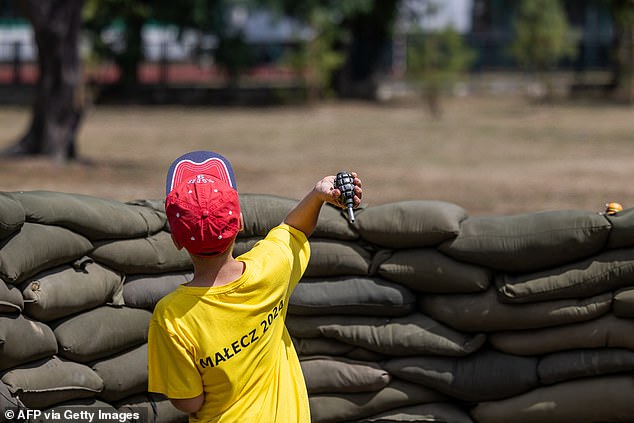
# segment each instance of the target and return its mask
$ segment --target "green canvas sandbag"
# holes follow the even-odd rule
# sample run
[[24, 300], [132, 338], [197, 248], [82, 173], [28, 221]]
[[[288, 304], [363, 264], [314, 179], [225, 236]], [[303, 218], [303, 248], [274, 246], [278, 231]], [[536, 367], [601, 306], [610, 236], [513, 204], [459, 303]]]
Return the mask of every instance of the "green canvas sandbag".
[[140, 345], [147, 342], [147, 333], [152, 312], [145, 310], [126, 307], [118, 307], [104, 306], [63, 319], [55, 323], [53, 330], [59, 346], [59, 356], [82, 363], [101, 359]]
[[459, 358], [423, 356], [415, 357], [393, 358], [383, 363], [384, 368], [394, 376], [415, 383], [420, 384], [457, 399], [469, 402], [477, 402], [505, 398], [526, 392], [539, 386], [536, 358], [522, 357], [502, 353], [492, 350], [482, 350], [468, 356]]
[[16, 286], [8, 284], [3, 281], [0, 281], [0, 313], [20, 313], [24, 308], [24, 298], [21, 292]]
[[540, 381], [543, 385], [556, 383], [568, 380], [617, 373], [631, 373], [634, 369], [634, 351], [626, 349], [614, 348], [596, 348], [594, 349], [583, 349], [564, 351], [546, 355], [539, 359], [538, 369], [538, 373]]
[[[328, 338], [302, 338], [292, 337], [292, 341], [299, 356], [304, 357], [318, 355], [343, 356], [356, 348], [352, 345], [343, 342]], [[292, 315], [286, 318], [288, 319], [292, 319]]]
[[140, 410], [146, 411], [148, 417], [145, 421], [153, 423], [189, 423], [189, 415], [186, 413], [175, 408], [167, 398], [162, 395], [153, 393], [134, 395], [120, 401], [115, 402], [114, 404], [119, 412], [137, 412]]
[[[103, 423], [120, 421], [111, 414], [109, 416], [100, 419], [98, 413], [116, 413], [117, 409], [110, 404], [95, 398], [77, 398], [54, 405], [49, 408], [44, 409], [40, 417], [29, 421], [29, 423], [52, 423], [56, 420], [62, 420], [58, 418], [51, 419], [52, 416], [58, 417], [71, 417], [66, 423], [76, 422], [77, 423], [89, 422], [91, 414], [81, 414], [82, 412], [92, 413], [93, 419], [92, 423]], [[80, 417], [76, 419], [72, 419], [72, 417]], [[131, 422], [129, 419], [126, 423]], [[58, 413], [57, 415], [51, 413]]]
[[53, 332], [50, 327], [45, 324], [29, 318], [23, 315], [0, 315], [0, 370], [4, 370], [25, 363], [54, 355], [58, 352], [58, 346]]
[[294, 336], [310, 338], [323, 336], [331, 338], [381, 354], [396, 356], [403, 356], [423, 354], [454, 356], [462, 356], [472, 353], [480, 348], [486, 339], [485, 334], [467, 334], [461, 333], [419, 313], [415, 313], [405, 317], [389, 318], [358, 316], [294, 316], [286, 321], [289, 332]]
[[368, 275], [371, 258], [371, 253], [362, 247], [357, 243], [319, 238], [312, 238], [310, 243], [311, 247], [311, 251], [310, 260], [304, 276], [307, 277], [326, 277], [346, 275], [355, 276], [363, 276]]
[[6, 384], [0, 380], [0, 422], [6, 423], [11, 422], [6, 420], [4, 416], [4, 411], [10, 409], [21, 409], [25, 408], [25, 406], [18, 397], [14, 397], [9, 390]]
[[61, 359], [54, 356], [47, 359], [13, 368], [2, 375], [2, 380], [13, 395], [17, 395], [28, 408], [35, 409], [43, 409], [53, 405], [80, 398], [93, 397], [103, 389], [103, 383], [100, 377], [91, 369], [85, 365]]
[[[297, 204], [298, 200], [276, 195], [264, 194], [240, 194], [240, 202], [244, 223], [244, 229], [238, 234], [238, 238], [263, 237], [273, 228], [282, 223], [287, 215]], [[316, 227], [312, 236], [343, 240], [354, 240], [360, 238], [355, 228], [350, 225], [339, 209], [326, 203], [320, 210]]]
[[365, 240], [376, 245], [389, 248], [410, 248], [435, 246], [458, 235], [460, 228], [460, 222], [467, 217], [465, 210], [457, 205], [440, 201], [418, 200], [396, 202], [377, 206], [367, 207], [357, 218], [356, 227], [361, 237]]
[[592, 212], [569, 210], [558, 210], [507, 216], [485, 217], [470, 217], [461, 223], [459, 236], [440, 245], [439, 250], [457, 260], [475, 264], [501, 271], [515, 273], [530, 272], [562, 265], [588, 257], [596, 253], [606, 245], [611, 226], [604, 216]]
[[148, 377], [147, 362], [147, 343], [142, 345], [108, 358], [91, 363], [91, 367], [103, 381], [105, 387], [97, 397], [107, 402], [118, 401], [133, 395], [142, 393], [147, 390]]
[[179, 272], [177, 273], [168, 273], [152, 275], [131, 275], [126, 277], [123, 287], [123, 298], [126, 305], [132, 307], [153, 310], [158, 301], [181, 285], [190, 281], [193, 277], [193, 272]]
[[517, 330], [530, 329], [561, 325], [594, 319], [610, 312], [612, 303], [612, 294], [608, 293], [588, 298], [545, 301], [525, 304], [507, 304], [500, 301], [495, 289], [490, 289], [483, 293], [473, 294], [427, 295], [420, 298], [419, 302], [421, 311], [433, 318], [455, 329], [470, 332], [488, 332], [506, 330]]
[[634, 378], [629, 375], [622, 375], [580, 379], [539, 388], [520, 395], [503, 400], [479, 403], [471, 411], [472, 418], [479, 423], [556, 423], [563, 422], [586, 423], [608, 422], [615, 423], [631, 423], [634, 415]]
[[374, 255], [373, 266], [377, 268], [377, 273], [384, 278], [404, 285], [418, 292], [443, 293], [453, 293], [476, 292], [486, 290], [492, 281], [492, 272], [488, 269], [474, 265], [457, 261], [439, 252], [435, 249], [421, 249], [384, 250]]
[[40, 272], [75, 260], [82, 257], [92, 250], [93, 245], [84, 237], [67, 229], [55, 226], [51, 226], [25, 222], [20, 231], [0, 244], [0, 278], [8, 283], [16, 284]]
[[612, 227], [607, 242], [607, 248], [619, 248], [634, 247], [634, 208], [629, 208], [615, 214], [610, 215], [606, 214], [605, 217], [610, 222]]
[[330, 314], [350, 314], [380, 316], [401, 316], [409, 314], [414, 310], [416, 298], [407, 288], [378, 278], [362, 277], [334, 277], [330, 278], [303, 278], [294, 291], [289, 301], [289, 314], [313, 315]]
[[412, 422], [463, 423], [474, 423], [467, 411], [459, 405], [450, 402], [442, 403], [438, 403], [422, 404], [399, 408], [385, 412], [357, 421], [357, 423], [385, 423]]
[[629, 318], [634, 318], [634, 287], [630, 287], [626, 288], [623, 288], [615, 292], [613, 303], [613, 312], [616, 316], [620, 317]]
[[601, 348], [621, 348], [634, 349], [634, 320], [618, 318], [610, 313], [599, 318], [584, 322], [527, 331], [506, 331], [490, 334], [488, 338], [492, 346], [497, 350], [511, 354], [522, 355], [542, 355], [570, 349]]
[[162, 230], [166, 221], [165, 215], [157, 212], [151, 208], [128, 204], [122, 202], [80, 194], [76, 194], [46, 191], [25, 191], [12, 193], [10, 195], [22, 204], [28, 222], [60, 226], [82, 235], [92, 241], [96, 240], [144, 237]]
[[27, 301], [24, 313], [40, 321], [47, 322], [97, 307], [108, 303], [123, 305], [122, 290], [122, 276], [115, 272], [96, 263], [91, 259], [85, 258], [76, 261], [70, 265], [64, 265], [42, 272], [19, 285], [22, 294]]
[[243, 229], [238, 235], [239, 238], [248, 237], [263, 237], [273, 228], [281, 223], [289, 212], [298, 202], [297, 200], [281, 196], [266, 194], [252, 194], [246, 193], [239, 196], [244, 225]]
[[178, 250], [175, 246], [169, 233], [164, 230], [146, 238], [126, 239], [109, 242], [97, 243], [90, 255], [94, 260], [124, 274], [153, 274], [193, 270], [191, 259], [185, 249]]
[[396, 408], [418, 404], [445, 401], [446, 397], [441, 394], [422, 386], [394, 379], [388, 386], [376, 392], [362, 393], [316, 394], [309, 397], [310, 410], [312, 423], [330, 423], [354, 421]]
[[300, 362], [306, 385], [309, 395], [324, 393], [376, 392], [388, 385], [391, 380], [390, 374], [377, 363], [353, 360], [340, 357], [318, 356], [314, 357], [303, 358]]
[[547, 270], [519, 275], [499, 274], [495, 277], [495, 282], [502, 299], [509, 302], [531, 302], [567, 298], [582, 298], [610, 291], [620, 287], [631, 285], [634, 275], [634, 248], [607, 251], [587, 259]]
[[9, 195], [5, 193], [0, 192], [0, 240], [1, 240], [11, 235], [19, 230], [25, 222], [25, 211], [20, 203]]

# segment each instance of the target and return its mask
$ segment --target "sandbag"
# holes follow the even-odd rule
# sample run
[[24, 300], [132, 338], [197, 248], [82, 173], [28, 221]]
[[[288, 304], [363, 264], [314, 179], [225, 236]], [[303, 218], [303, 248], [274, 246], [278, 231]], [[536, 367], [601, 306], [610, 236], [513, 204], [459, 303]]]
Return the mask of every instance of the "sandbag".
[[538, 365], [538, 373], [541, 384], [551, 384], [573, 379], [588, 377], [605, 375], [615, 373], [632, 373], [634, 370], [634, 351], [616, 348], [598, 348], [594, 349], [584, 349], [564, 351], [547, 355], [540, 358]]
[[390, 248], [407, 248], [435, 246], [458, 235], [461, 221], [467, 217], [466, 212], [462, 207], [453, 204], [440, 201], [418, 200], [396, 202], [366, 208], [357, 218], [356, 226], [361, 238], [375, 245]]
[[298, 202], [298, 200], [276, 195], [264, 194], [252, 194], [246, 193], [239, 195], [240, 205], [243, 218], [244, 226], [243, 230], [238, 235], [239, 238], [246, 237], [263, 237], [273, 228], [281, 224], [288, 213]]
[[50, 226], [32, 223], [25, 223], [15, 235], [3, 241], [0, 245], [0, 278], [8, 283], [16, 284], [44, 270], [67, 263], [71, 262], [87, 254], [94, 246], [84, 237], [67, 229], [55, 226]]
[[189, 282], [193, 277], [193, 272], [180, 272], [178, 273], [167, 273], [155, 275], [132, 275], [127, 277], [123, 286], [123, 297], [125, 304], [130, 307], [141, 308], [149, 310], [153, 310], [159, 300], [182, 284]]
[[390, 318], [351, 316], [294, 316], [286, 322], [289, 332], [295, 337], [327, 337], [385, 355], [402, 356], [425, 354], [455, 356], [461, 356], [469, 354], [479, 349], [486, 339], [485, 334], [464, 334], [443, 325], [419, 313], [415, 313], [406, 317]]
[[168, 231], [163, 231], [145, 238], [127, 239], [97, 244], [90, 255], [94, 260], [124, 274], [153, 274], [171, 272], [189, 271], [193, 268], [189, 254], [183, 249], [177, 250]]
[[468, 413], [458, 405], [448, 402], [444, 403], [440, 402], [438, 403], [422, 404], [399, 408], [378, 414], [374, 416], [358, 420], [357, 423], [386, 423], [409, 422], [427, 422], [450, 423], [474, 423]]
[[617, 248], [634, 247], [634, 208], [629, 208], [617, 213], [609, 215], [607, 213], [605, 216], [612, 226], [606, 247], [609, 248]]
[[518, 396], [498, 401], [480, 403], [473, 408], [471, 412], [472, 417], [479, 423], [551, 423], [572, 422], [577, 423], [618, 422], [631, 423], [634, 415], [634, 378], [630, 375], [620, 375], [581, 379], [539, 388]]
[[371, 258], [370, 252], [361, 247], [359, 244], [345, 241], [340, 241], [325, 239], [311, 238], [311, 251], [310, 260], [304, 276], [307, 277], [327, 277], [344, 275], [357, 276], [361, 276], [368, 275]]
[[388, 386], [376, 392], [364, 393], [316, 394], [309, 397], [310, 410], [312, 423], [332, 423], [353, 421], [393, 409], [410, 405], [444, 401], [446, 397], [425, 387], [394, 379]]
[[528, 331], [507, 331], [494, 333], [489, 335], [489, 340], [493, 347], [501, 351], [518, 355], [542, 355], [569, 349], [602, 348], [609, 347], [634, 349], [634, 320], [618, 318], [611, 314], [608, 314], [599, 318], [585, 322]]
[[387, 386], [391, 380], [390, 374], [376, 363], [348, 359], [339, 357], [323, 356], [302, 358], [300, 363], [309, 395], [323, 393], [375, 392]]
[[[297, 352], [300, 357], [303, 357], [317, 355], [326, 355], [343, 356], [355, 349], [354, 345], [347, 344], [343, 342], [328, 338], [302, 338], [292, 337], [292, 341]], [[293, 318], [287, 316], [287, 320]]]
[[[287, 215], [297, 204], [298, 200], [276, 195], [264, 194], [240, 194], [240, 202], [244, 223], [244, 229], [238, 234], [238, 238], [263, 237], [273, 228], [283, 222]], [[341, 209], [326, 203], [321, 209], [313, 236], [344, 240], [354, 240], [359, 238], [358, 234], [342, 214]]]
[[[359, 234], [356, 226], [349, 223], [346, 210], [339, 208], [326, 202], [322, 207], [319, 214], [317, 224], [312, 236], [319, 238], [325, 238], [349, 241], [359, 240]], [[361, 207], [355, 211], [357, 217], [364, 209]]]
[[63, 319], [52, 327], [59, 346], [59, 355], [65, 358], [82, 363], [98, 360], [137, 346], [147, 342], [147, 333], [152, 312], [145, 310], [126, 307], [117, 308], [117, 307], [104, 306]]
[[495, 289], [490, 289], [483, 293], [474, 294], [426, 295], [420, 298], [420, 310], [434, 319], [458, 330], [469, 332], [489, 332], [493, 331], [530, 329], [561, 325], [594, 319], [610, 312], [612, 303], [612, 294], [608, 293], [588, 298], [557, 300], [523, 304], [507, 304], [500, 301]]
[[54, 355], [58, 352], [58, 346], [53, 332], [49, 326], [20, 314], [21, 315], [0, 315], [0, 370], [7, 369], [18, 365]]
[[167, 398], [160, 394], [148, 393], [147, 394], [135, 395], [114, 403], [119, 412], [139, 412], [139, 410], [147, 412], [147, 419], [142, 421], [157, 423], [188, 423], [190, 415], [175, 408]]
[[5, 193], [0, 193], [0, 240], [1, 240], [11, 235], [19, 230], [25, 222], [25, 213], [21, 204], [16, 200]]
[[457, 399], [465, 401], [475, 402], [505, 398], [526, 392], [539, 386], [536, 358], [520, 357], [489, 350], [482, 350], [468, 356], [457, 358], [424, 356], [416, 357], [394, 358], [388, 360], [382, 365], [394, 376], [415, 383], [423, 385]]
[[606, 292], [621, 287], [631, 285], [634, 275], [634, 248], [607, 251], [585, 260], [538, 272], [519, 275], [496, 275], [495, 283], [503, 299], [510, 302], [528, 302], [567, 298], [581, 298]]
[[[95, 398], [78, 398], [58, 404], [43, 410], [39, 418], [29, 420], [29, 423], [53, 423], [56, 421], [65, 420], [65, 423], [84, 422], [97, 423], [116, 422], [123, 421], [127, 423], [132, 421], [118, 418], [114, 413], [118, 413], [115, 407], [107, 403]], [[101, 416], [107, 416], [109, 417], [98, 418]], [[92, 415], [86, 413], [93, 413]], [[92, 416], [92, 422], [90, 421]]]
[[24, 298], [21, 292], [18, 288], [13, 285], [9, 285], [3, 281], [0, 281], [0, 313], [19, 313], [23, 311], [24, 307]]
[[0, 380], [0, 423], [10, 423], [13, 419], [9, 419], [5, 417], [4, 411], [8, 409], [24, 409], [25, 407], [18, 397], [14, 397], [9, 390], [6, 384]]
[[337, 314], [349, 314], [379, 316], [401, 316], [409, 314], [414, 310], [416, 298], [407, 288], [379, 278], [361, 277], [349, 277], [318, 278], [303, 278], [294, 291], [290, 299], [288, 312], [291, 314], [310, 315]]
[[108, 358], [91, 363], [91, 367], [103, 381], [104, 387], [98, 398], [108, 402], [112, 402], [120, 400], [133, 395], [142, 393], [147, 390], [148, 377], [147, 360], [147, 343], [142, 345]]
[[619, 317], [630, 318], [634, 318], [634, 287], [630, 288], [624, 288], [617, 291], [614, 296], [613, 305], [613, 314]]
[[25, 307], [26, 314], [40, 321], [47, 322], [97, 307], [109, 303], [119, 305], [123, 304], [121, 275], [96, 263], [91, 259], [85, 258], [76, 261], [70, 265], [59, 266], [45, 271], [19, 285], [22, 295], [27, 301]]
[[601, 215], [590, 212], [570, 210], [558, 210], [508, 216], [484, 217], [470, 217], [461, 223], [459, 236], [438, 246], [442, 252], [457, 260], [475, 264], [506, 272], [514, 273], [531, 272], [561, 265], [588, 257], [596, 253], [605, 246], [610, 232], [611, 224]]
[[100, 377], [86, 365], [64, 360], [54, 356], [47, 359], [13, 368], [2, 375], [2, 380], [13, 395], [17, 395], [26, 407], [33, 409], [43, 409], [55, 404], [80, 398], [93, 397], [103, 389], [103, 383]]
[[439, 252], [435, 249], [424, 249], [406, 249], [390, 251], [385, 250], [375, 255], [372, 266], [377, 268], [377, 273], [384, 278], [404, 285], [417, 292], [448, 293], [480, 292], [488, 288], [492, 279], [492, 272], [488, 269], [470, 264], [459, 262]]
[[127, 204], [117, 201], [85, 195], [46, 191], [26, 191], [9, 194], [22, 204], [28, 222], [60, 226], [82, 235], [92, 241], [97, 240], [145, 237], [157, 232], [163, 228], [166, 220], [165, 215], [161, 214], [150, 208]]

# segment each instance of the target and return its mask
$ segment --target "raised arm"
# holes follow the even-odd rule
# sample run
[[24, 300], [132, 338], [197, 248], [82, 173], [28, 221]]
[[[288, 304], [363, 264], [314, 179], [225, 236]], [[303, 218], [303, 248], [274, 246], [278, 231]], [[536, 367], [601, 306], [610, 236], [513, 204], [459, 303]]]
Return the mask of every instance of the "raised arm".
[[[285, 223], [303, 232], [308, 238], [312, 233], [316, 226], [320, 210], [324, 202], [333, 204], [339, 207], [344, 207], [339, 200], [340, 191], [334, 187], [335, 176], [326, 176], [315, 184], [314, 188], [290, 211], [284, 220]], [[361, 201], [362, 195], [361, 181], [356, 172], [350, 172], [354, 178], [354, 190], [355, 194], [354, 199], [354, 207], [358, 207]]]

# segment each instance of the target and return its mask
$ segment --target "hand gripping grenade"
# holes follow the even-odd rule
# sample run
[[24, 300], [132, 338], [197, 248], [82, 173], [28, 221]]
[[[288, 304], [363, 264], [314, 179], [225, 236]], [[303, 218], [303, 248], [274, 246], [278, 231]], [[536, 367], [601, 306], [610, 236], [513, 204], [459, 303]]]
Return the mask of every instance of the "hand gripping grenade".
[[350, 222], [353, 223], [355, 220], [354, 212], [353, 208], [354, 204], [354, 178], [349, 172], [343, 171], [336, 175], [334, 186], [341, 192], [340, 200], [347, 209]]

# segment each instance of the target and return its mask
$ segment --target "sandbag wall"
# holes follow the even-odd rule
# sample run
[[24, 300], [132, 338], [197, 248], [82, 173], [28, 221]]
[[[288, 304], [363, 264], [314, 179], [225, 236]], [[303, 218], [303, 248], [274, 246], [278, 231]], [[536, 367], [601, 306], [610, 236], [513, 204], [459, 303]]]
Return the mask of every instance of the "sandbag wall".
[[[366, 207], [357, 211], [357, 222], [351, 226], [339, 210], [325, 205], [311, 241], [311, 260], [307, 272], [291, 298], [286, 322], [301, 358], [314, 422], [390, 422], [417, 421], [494, 423], [501, 422], [634, 422], [634, 209], [608, 216], [591, 211], [563, 210], [494, 217], [469, 217], [464, 209], [451, 203], [421, 200]], [[161, 201], [118, 202], [84, 195], [41, 192], [0, 193], [0, 353], [0, 406], [47, 410], [63, 407], [97, 407], [115, 412], [146, 409], [148, 422], [186, 422], [188, 417], [173, 408], [166, 399], [147, 393], [147, 324], [156, 301], [192, 276], [188, 254], [173, 249]], [[236, 256], [249, 248], [286, 215], [296, 200], [267, 195], [241, 194], [245, 227], [236, 244]]]

